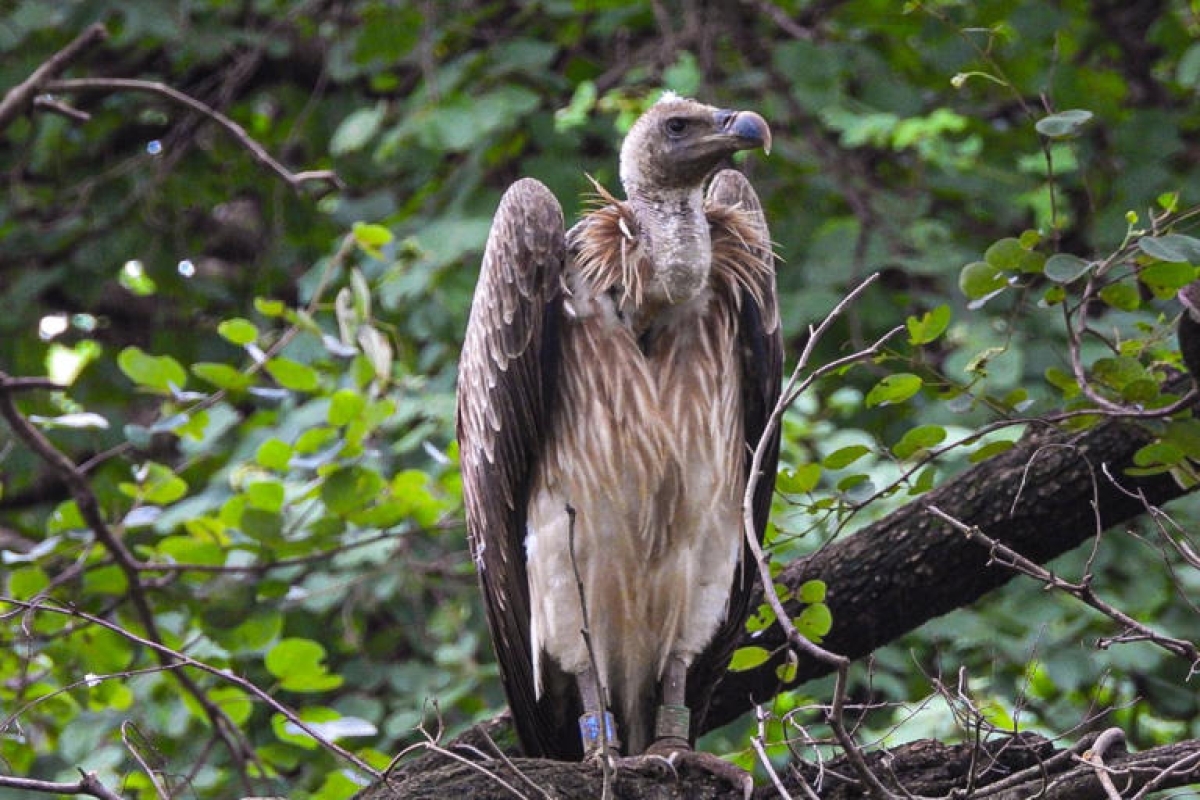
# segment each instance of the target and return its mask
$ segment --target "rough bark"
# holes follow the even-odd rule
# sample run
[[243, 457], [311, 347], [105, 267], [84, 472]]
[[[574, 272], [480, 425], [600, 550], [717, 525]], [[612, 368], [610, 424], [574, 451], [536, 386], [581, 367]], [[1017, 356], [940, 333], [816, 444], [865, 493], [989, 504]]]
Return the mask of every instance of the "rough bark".
[[[1046, 739], [1029, 733], [972, 744], [950, 745], [935, 741], [921, 740], [867, 755], [867, 764], [897, 796], [947, 797], [956, 790], [976, 800], [1024, 800], [1033, 796], [1053, 800], [1102, 800], [1108, 796], [1098, 776], [1103, 769], [1124, 798], [1153, 782], [1158, 790], [1200, 782], [1200, 742], [1191, 741], [1133, 754], [1111, 747], [1099, 763], [1089, 763], [1084, 757], [1095, 757], [1089, 740], [1069, 749], [1058, 750]], [[423, 769], [405, 769], [359, 794], [356, 800], [442, 800], [447, 797], [469, 797], [478, 800], [510, 800], [515, 797], [542, 798], [600, 798], [604, 791], [604, 776], [596, 763], [576, 764], [539, 759], [477, 759], [479, 752], [456, 746], [462, 760], [436, 755], [422, 760]], [[618, 767], [610, 780], [610, 797], [619, 800], [743, 800], [742, 792], [703, 772], [681, 770], [676, 774], [649, 765], [640, 768]], [[806, 787], [823, 800], [857, 800], [865, 796], [862, 788], [852, 777], [853, 769], [843, 758], [821, 764], [798, 764], [778, 775], [785, 789], [796, 798], [807, 796]], [[752, 797], [761, 800], [780, 796], [774, 784], [758, 786]]]

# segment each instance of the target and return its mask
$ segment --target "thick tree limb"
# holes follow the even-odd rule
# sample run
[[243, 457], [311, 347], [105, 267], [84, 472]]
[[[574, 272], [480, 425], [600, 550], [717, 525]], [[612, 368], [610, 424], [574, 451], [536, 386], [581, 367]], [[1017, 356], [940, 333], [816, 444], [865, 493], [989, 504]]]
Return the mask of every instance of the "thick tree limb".
[[[1015, 571], [990, 563], [990, 551], [928, 512], [927, 506], [935, 505], [1040, 565], [1074, 548], [1104, 530], [1144, 514], [1148, 505], [1159, 505], [1185, 493], [1168, 475], [1134, 478], [1123, 475], [1135, 452], [1153, 439], [1144, 428], [1122, 419], [1111, 419], [1074, 436], [1048, 426], [1035, 428], [1010, 450], [975, 467], [887, 517], [805, 559], [789, 564], [775, 580], [793, 589], [814, 578], [826, 582], [834, 627], [822, 644], [827, 650], [857, 659], [931, 619], [970, 604], [1015, 576]], [[742, 643], [779, 651], [759, 669], [727, 674], [717, 689], [704, 729], [723, 725], [779, 691], [829, 673], [829, 665], [802, 660], [793, 683], [781, 685], [774, 672], [786, 657], [786, 639], [776, 624], [758, 636], [747, 635]], [[1167, 389], [1181, 393], [1191, 384], [1186, 376]], [[1109, 475], [1121, 482], [1124, 492], [1111, 482]], [[793, 602], [787, 610], [799, 614]]]
[[[1107, 800], [1106, 781], [1128, 798], [1145, 789], [1162, 790], [1200, 782], [1200, 741], [1193, 740], [1137, 753], [1127, 753], [1116, 743], [1109, 743], [1100, 763], [1095, 752], [1105, 735], [1088, 738], [1071, 748], [1057, 751], [1049, 741], [1028, 733], [971, 744], [949, 745], [927, 739], [867, 755], [868, 767], [907, 796], [944, 797], [966, 790], [974, 800], [1024, 800], [1035, 796], [1051, 800]], [[469, 797], [485, 800], [554, 797], [599, 797], [603, 781], [600, 766], [535, 759], [482, 759], [474, 763], [446, 758], [422, 761], [422, 769], [407, 769], [359, 794], [356, 800], [441, 800], [445, 797]], [[725, 786], [708, 774], [679, 773], [678, 777], [647, 770], [618, 769], [613, 786], [615, 800], [686, 798], [705, 800], [741, 800], [740, 790]], [[821, 765], [799, 764], [780, 778], [785, 790], [794, 797], [818, 796], [822, 800], [859, 800], [865, 794], [844, 757]], [[776, 785], [761, 785], [753, 796], [762, 800], [780, 796]], [[481, 758], [480, 748], [455, 748], [469, 759]]]

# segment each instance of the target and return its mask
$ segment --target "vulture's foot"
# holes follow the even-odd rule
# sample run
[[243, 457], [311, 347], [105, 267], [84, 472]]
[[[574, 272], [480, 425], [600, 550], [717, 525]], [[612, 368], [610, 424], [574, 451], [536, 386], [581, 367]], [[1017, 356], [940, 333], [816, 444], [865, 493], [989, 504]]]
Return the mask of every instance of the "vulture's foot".
[[649, 747], [644, 754], [620, 759], [619, 764], [634, 769], [656, 772], [665, 775], [669, 774], [678, 780], [681, 772], [695, 771], [710, 774], [735, 789], [741, 789], [744, 799], [749, 800], [753, 792], [754, 784], [751, 775], [739, 767], [712, 754], [693, 750], [684, 739], [660, 738]]

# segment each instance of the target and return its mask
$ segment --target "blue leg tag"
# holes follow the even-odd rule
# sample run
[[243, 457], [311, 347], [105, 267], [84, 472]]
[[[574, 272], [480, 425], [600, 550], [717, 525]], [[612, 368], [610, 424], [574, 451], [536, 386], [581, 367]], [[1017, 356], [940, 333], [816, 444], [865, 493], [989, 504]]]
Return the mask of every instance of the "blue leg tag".
[[619, 743], [617, 736], [614, 716], [609, 712], [605, 711], [600, 714], [585, 714], [580, 716], [579, 721], [581, 736], [585, 753], [593, 752], [600, 750], [605, 739], [610, 748], [615, 748]]

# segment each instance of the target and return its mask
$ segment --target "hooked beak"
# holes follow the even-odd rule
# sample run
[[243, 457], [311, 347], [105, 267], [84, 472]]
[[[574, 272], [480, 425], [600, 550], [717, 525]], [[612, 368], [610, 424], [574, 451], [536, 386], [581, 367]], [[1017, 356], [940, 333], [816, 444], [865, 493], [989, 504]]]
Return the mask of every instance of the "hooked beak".
[[734, 138], [738, 150], [762, 147], [765, 153], [769, 155], [772, 141], [770, 128], [763, 117], [752, 111], [718, 110], [715, 115], [715, 120], [719, 129], [725, 134]]

